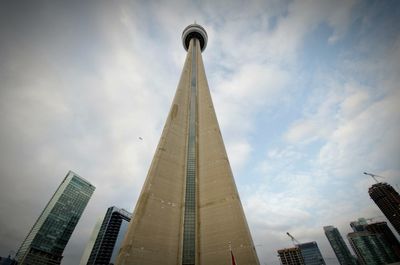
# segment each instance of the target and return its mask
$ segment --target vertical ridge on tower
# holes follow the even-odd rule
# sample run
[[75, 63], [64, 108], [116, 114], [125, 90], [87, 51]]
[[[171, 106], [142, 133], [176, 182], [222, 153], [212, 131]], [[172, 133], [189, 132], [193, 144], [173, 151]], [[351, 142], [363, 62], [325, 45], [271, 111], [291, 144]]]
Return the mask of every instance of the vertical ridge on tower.
[[190, 98], [189, 109], [190, 107], [189, 118], [188, 149], [187, 154], [186, 184], [185, 203], [183, 241], [183, 250], [182, 265], [195, 265], [195, 250], [196, 228], [196, 179], [197, 163], [196, 154], [197, 150], [196, 143], [197, 142], [196, 135], [197, 128], [196, 124], [197, 100], [197, 72], [196, 63], [197, 59], [196, 52], [196, 39], [192, 39], [189, 44], [193, 46], [192, 48], [191, 81]]

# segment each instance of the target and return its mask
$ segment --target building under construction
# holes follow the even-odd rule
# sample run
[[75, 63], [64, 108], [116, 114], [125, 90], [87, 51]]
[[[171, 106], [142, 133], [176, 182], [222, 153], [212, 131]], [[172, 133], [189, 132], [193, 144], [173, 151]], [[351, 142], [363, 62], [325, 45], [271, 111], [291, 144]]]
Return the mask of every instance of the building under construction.
[[400, 196], [398, 192], [390, 185], [386, 183], [376, 183], [369, 188], [369, 194], [372, 199], [377, 205], [399, 234], [400, 234]]
[[297, 247], [281, 249], [277, 251], [282, 265], [305, 265], [304, 260], [302, 256], [300, 248], [296, 246]]
[[316, 242], [315, 241], [303, 243], [301, 243], [288, 232], [286, 234], [290, 237], [292, 241], [295, 246], [294, 248], [289, 248], [281, 249], [277, 251], [279, 256], [281, 260], [281, 264], [286, 265], [295, 265], [299, 264], [310, 265], [324, 265], [326, 264], [324, 260]]

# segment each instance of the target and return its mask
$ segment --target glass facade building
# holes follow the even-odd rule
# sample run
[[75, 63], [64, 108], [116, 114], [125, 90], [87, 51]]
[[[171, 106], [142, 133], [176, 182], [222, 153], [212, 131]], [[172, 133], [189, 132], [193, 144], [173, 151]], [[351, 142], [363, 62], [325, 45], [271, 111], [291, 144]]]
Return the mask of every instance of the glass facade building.
[[392, 250], [385, 242], [380, 234], [372, 233], [368, 231], [363, 231], [361, 232], [357, 232], [349, 233], [347, 237], [353, 249], [357, 256], [359, 264], [364, 265], [380, 265], [392, 263], [396, 262], [396, 256]]
[[341, 265], [355, 265], [357, 264], [356, 259], [350, 252], [338, 229], [336, 227], [330, 226], [325, 226], [324, 229], [325, 234], [338, 260]]
[[386, 222], [378, 222], [369, 224], [365, 227], [367, 231], [368, 231], [372, 233], [379, 234], [383, 237], [382, 238], [386, 243], [393, 251], [397, 257], [396, 261], [400, 261], [400, 244], [398, 240], [389, 227]]
[[365, 231], [365, 228], [367, 224], [368, 224], [366, 219], [364, 218], [359, 218], [357, 219], [359, 220], [350, 222], [350, 226], [354, 232], [360, 232]]
[[89, 265], [112, 265], [114, 264], [128, 227], [128, 225], [132, 217], [132, 214], [123, 209], [120, 209], [114, 206], [108, 209], [99, 229], [93, 247], [91, 251], [90, 256], [86, 264]]
[[16, 257], [19, 265], [55, 265], [61, 263], [63, 251], [71, 236], [85, 208], [95, 189], [93, 185], [70, 170], [42, 212], [18, 250]]
[[326, 264], [324, 260], [317, 244], [314, 240], [313, 242], [302, 243], [297, 245], [301, 252], [304, 262], [305, 265], [324, 265]]

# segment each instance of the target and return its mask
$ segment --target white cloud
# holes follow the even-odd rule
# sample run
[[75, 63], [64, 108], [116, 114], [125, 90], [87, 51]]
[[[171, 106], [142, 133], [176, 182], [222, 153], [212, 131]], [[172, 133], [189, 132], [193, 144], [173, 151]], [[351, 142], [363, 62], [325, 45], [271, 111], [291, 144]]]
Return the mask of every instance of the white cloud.
[[[248, 140], [245, 135], [254, 130], [255, 124], [254, 114], [265, 108], [269, 108], [276, 103], [277, 99], [284, 91], [287, 80], [287, 74], [279, 69], [265, 65], [253, 64], [248, 64], [236, 69], [236, 75], [232, 76], [232, 79], [224, 79], [220, 77], [215, 86], [213, 96], [216, 110], [232, 166], [235, 170], [239, 170], [246, 165], [251, 154], [251, 149]], [[240, 144], [240, 153], [236, 151]]]
[[[342, 170], [351, 169], [357, 166], [362, 167], [363, 164], [368, 165], [374, 164], [379, 167], [396, 163], [396, 158], [389, 158], [390, 162], [388, 161], [388, 154], [395, 154], [400, 147], [397, 137], [400, 127], [400, 111], [398, 103], [400, 94], [395, 92], [381, 100], [369, 104], [357, 115], [347, 116], [343, 116], [340, 122], [327, 140], [327, 142], [321, 149], [318, 159], [318, 163], [325, 169], [335, 173], [343, 174]], [[340, 110], [340, 114], [348, 115], [348, 102], [346, 99], [341, 106], [345, 107]], [[348, 100], [352, 100], [351, 96]]]
[[[258, 241], [268, 245], [268, 238], [275, 238], [275, 250], [278, 246], [287, 247], [291, 244], [286, 236], [276, 237], [276, 233], [283, 235], [289, 229], [301, 241], [316, 240], [322, 249], [324, 256], [334, 256], [322, 232], [322, 227], [326, 225], [338, 226], [344, 237], [350, 230], [348, 223], [362, 216], [369, 217], [383, 215], [369, 198], [367, 191], [373, 181], [361, 172], [366, 171], [384, 176], [388, 182], [395, 186], [399, 181], [399, 156], [400, 144], [398, 137], [400, 130], [400, 95], [398, 91], [398, 75], [392, 71], [399, 68], [398, 63], [392, 61], [397, 59], [399, 49], [396, 41], [382, 44], [388, 47], [385, 54], [374, 53], [374, 44], [370, 43], [365, 47], [371, 54], [366, 58], [361, 59], [350, 54], [344, 55], [345, 64], [339, 64], [336, 70], [323, 75], [317, 74], [313, 79], [318, 85], [312, 87], [304, 105], [300, 117], [296, 118], [282, 136], [283, 143], [278, 142], [273, 144], [273, 149], [266, 153], [258, 168], [264, 175], [264, 185], [253, 185], [252, 195], [247, 195], [245, 205], [251, 208], [250, 203], [259, 206], [262, 211], [249, 211], [250, 220], [256, 228], [260, 220], [269, 218], [273, 220], [260, 223], [273, 225], [275, 216], [279, 216], [279, 223], [287, 226], [271, 228], [257, 229], [263, 236], [255, 235]], [[346, 32], [338, 27], [329, 40], [332, 44]], [[273, 259], [270, 252], [264, 259]], [[279, 212], [275, 213], [275, 207], [279, 208]], [[290, 214], [280, 214], [288, 210]], [[309, 215], [309, 220], [303, 217]], [[299, 226], [296, 220], [301, 220]], [[267, 213], [274, 213], [267, 217]]]
[[220, 123], [222, 127], [236, 134], [242, 134], [249, 131], [254, 124], [254, 120], [250, 116], [260, 110], [276, 103], [276, 99], [282, 93], [287, 81], [288, 75], [283, 71], [267, 65], [253, 64], [249, 64], [238, 68], [235, 75], [230, 79], [220, 79], [214, 88], [215, 92], [214, 98], [217, 111], [220, 117]]
[[286, 138], [291, 142], [297, 142], [303, 140], [303, 139], [312, 140], [318, 137], [318, 134], [316, 133], [319, 129], [317, 121], [307, 119], [295, 123], [286, 134]]
[[[294, 92], [305, 70], [298, 67], [308, 63], [299, 61], [306, 38], [323, 23], [331, 27], [326, 41], [333, 47], [345, 37], [350, 23], [354, 23], [351, 10], [359, 4], [355, 1], [253, 1], [243, 5], [242, 1], [210, 1], [205, 3], [175, 2], [157, 3], [121, 2], [101, 5], [76, 22], [81, 25], [93, 25], [83, 34], [66, 21], [59, 25], [59, 18], [46, 22], [40, 32], [46, 32], [33, 40], [29, 34], [12, 49], [7, 50], [10, 55], [0, 65], [2, 84], [0, 102], [2, 128], [0, 141], [3, 150], [1, 163], [2, 185], [8, 189], [1, 193], [1, 211], [15, 214], [1, 217], [8, 237], [13, 236], [13, 243], [19, 242], [29, 228], [24, 219], [15, 220], [13, 216], [23, 216], [32, 221], [48, 199], [48, 191], [56, 187], [66, 170], [73, 169], [96, 184], [97, 189], [65, 253], [65, 262], [74, 265], [95, 221], [112, 203], [132, 210], [143, 182], [177, 84], [185, 55], [180, 40], [181, 30], [195, 19], [206, 27], [209, 37], [209, 45], [203, 55], [211, 91], [233, 169], [253, 182], [239, 187], [249, 223], [262, 260], [277, 264], [275, 248], [291, 246], [285, 231], [291, 231], [298, 239], [323, 241], [322, 226], [331, 224], [348, 229], [347, 222], [360, 216], [377, 215], [377, 208], [371, 208], [365, 190], [370, 183], [368, 178], [356, 177], [364, 170], [383, 175], [391, 182], [398, 183], [400, 106], [398, 88], [399, 37], [392, 43], [381, 41], [387, 53], [382, 58], [373, 53], [368, 40], [360, 40], [362, 51], [373, 54], [364, 60], [356, 60], [359, 49], [340, 51], [337, 56], [346, 61], [339, 65], [328, 65], [336, 70], [324, 75], [316, 74], [306, 91], [304, 107]], [[260, 117], [273, 116], [281, 110], [287, 115], [266, 126]], [[360, 79], [359, 75], [378, 79], [378, 86], [367, 78]], [[294, 114], [292, 103], [303, 108]], [[254, 137], [255, 132], [263, 135], [262, 141]], [[323, 252], [329, 247], [325, 241]]]

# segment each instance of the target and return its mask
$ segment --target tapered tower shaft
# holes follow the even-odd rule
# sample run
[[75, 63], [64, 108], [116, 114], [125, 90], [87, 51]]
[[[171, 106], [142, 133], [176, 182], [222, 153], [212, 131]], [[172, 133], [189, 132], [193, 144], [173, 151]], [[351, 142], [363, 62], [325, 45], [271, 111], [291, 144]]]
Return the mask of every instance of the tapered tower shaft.
[[160, 140], [134, 213], [131, 223], [116, 264], [123, 265], [134, 264], [209, 265], [230, 264], [232, 250], [238, 264], [242, 265], [259, 264], [229, 163], [213, 105], [207, 82], [201, 54], [207, 44], [207, 34], [201, 26], [195, 24], [187, 27], [183, 34], [183, 42], [187, 55], [176, 93]]

